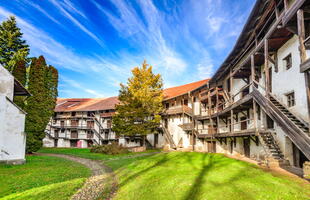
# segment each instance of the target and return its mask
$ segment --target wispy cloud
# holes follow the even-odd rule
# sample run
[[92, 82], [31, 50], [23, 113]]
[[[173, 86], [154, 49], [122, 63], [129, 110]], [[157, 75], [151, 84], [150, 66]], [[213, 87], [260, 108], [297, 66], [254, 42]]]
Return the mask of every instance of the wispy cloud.
[[[154, 72], [162, 74], [165, 87], [169, 87], [210, 77], [225, 58], [240, 32], [254, 0], [245, 0], [241, 2], [230, 2], [209, 0], [199, 1], [195, 0], [179, 1], [134, 0], [130, 1], [124, 0], [87, 0], [89, 1], [52, 0], [36, 2], [32, 0], [7, 1], [0, 7], [0, 20], [14, 14], [31, 49], [31, 56], [37, 56], [43, 54], [49, 63], [57, 67], [61, 72], [60, 94], [66, 96], [88, 96], [114, 95], [118, 92], [120, 82], [124, 83], [131, 74], [130, 70], [136, 66], [140, 66], [144, 59], [153, 66]], [[41, 18], [33, 15], [33, 13], [39, 14]]]
[[[99, 39], [96, 35], [85, 26], [77, 19], [71, 14], [69, 13], [72, 12], [76, 13], [85, 18], [86, 18], [84, 14], [72, 6], [72, 4], [67, 1], [63, 4], [58, 1], [54, 0], [49, 0], [49, 2], [53, 4], [65, 17], [73, 23], [84, 32], [96, 41], [97, 41], [97, 43], [103, 47], [105, 46], [103, 41]], [[68, 8], [68, 12], [67, 10]]]

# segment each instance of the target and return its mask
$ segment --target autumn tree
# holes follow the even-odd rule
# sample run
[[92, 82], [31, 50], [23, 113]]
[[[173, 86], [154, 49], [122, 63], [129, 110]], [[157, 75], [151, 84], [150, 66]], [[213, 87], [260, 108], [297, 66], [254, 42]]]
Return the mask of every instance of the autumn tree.
[[58, 76], [58, 72], [54, 67], [50, 66], [48, 67], [43, 56], [38, 57], [40, 58], [33, 58], [30, 67], [29, 74], [29, 78], [28, 89], [32, 96], [28, 98], [26, 104], [25, 109], [27, 113], [26, 120], [26, 128], [25, 128], [27, 136], [26, 149], [27, 152], [34, 152], [42, 147], [42, 141], [45, 136], [45, 129], [51, 116], [53, 115], [53, 111], [56, 103], [57, 92]]
[[144, 61], [141, 68], [135, 67], [132, 71], [132, 76], [128, 80], [127, 85], [120, 84], [121, 88], [119, 92], [119, 96], [120, 104], [116, 106], [116, 113], [113, 119], [113, 130], [116, 134], [121, 135], [125, 135], [129, 136], [138, 135], [144, 136], [155, 132], [160, 123], [161, 118], [160, 114], [162, 110], [163, 90], [163, 84], [162, 79], [160, 74], [154, 74], [152, 70], [152, 66], [150, 66]]
[[17, 66], [17, 62], [21, 61], [25, 61], [28, 62], [29, 60], [28, 56], [29, 54], [29, 46], [25, 43], [27, 42], [21, 38], [23, 34], [20, 29], [17, 25], [16, 20], [14, 16], [10, 16], [7, 21], [3, 21], [0, 25], [0, 64], [2, 65], [11, 72], [13, 71], [15, 66]]

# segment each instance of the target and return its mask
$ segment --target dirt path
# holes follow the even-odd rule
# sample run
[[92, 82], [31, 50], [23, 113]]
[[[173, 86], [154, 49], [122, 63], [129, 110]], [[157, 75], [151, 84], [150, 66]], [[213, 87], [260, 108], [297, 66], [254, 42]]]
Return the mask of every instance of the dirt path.
[[37, 155], [41, 155], [58, 157], [77, 162], [84, 165], [92, 171], [92, 176], [88, 178], [82, 188], [77, 191], [77, 193], [72, 196], [71, 200], [94, 200], [99, 197], [103, 197], [105, 199], [110, 199], [113, 194], [116, 190], [117, 186], [117, 182], [116, 177], [113, 172], [112, 169], [106, 166], [100, 161], [77, 157], [69, 155], [57, 154], [38, 153]]

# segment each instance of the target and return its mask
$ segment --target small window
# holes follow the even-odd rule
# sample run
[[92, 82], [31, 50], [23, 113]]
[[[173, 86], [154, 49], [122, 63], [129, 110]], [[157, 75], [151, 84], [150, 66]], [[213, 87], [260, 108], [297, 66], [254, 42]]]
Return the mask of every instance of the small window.
[[294, 92], [292, 92], [286, 95], [287, 99], [287, 103], [288, 107], [291, 107], [295, 105], [295, 96]]
[[291, 53], [288, 55], [283, 59], [285, 68], [286, 68], [286, 70], [290, 69], [292, 66], [292, 57]]
[[71, 112], [71, 116], [76, 116], [76, 112]]
[[188, 105], [188, 100], [186, 98], [184, 101], [184, 105], [188, 106], [186, 105]]
[[165, 106], [167, 110], [169, 107], [169, 103], [166, 103]]
[[61, 129], [61, 133], [64, 133], [65, 131], [65, 129]]

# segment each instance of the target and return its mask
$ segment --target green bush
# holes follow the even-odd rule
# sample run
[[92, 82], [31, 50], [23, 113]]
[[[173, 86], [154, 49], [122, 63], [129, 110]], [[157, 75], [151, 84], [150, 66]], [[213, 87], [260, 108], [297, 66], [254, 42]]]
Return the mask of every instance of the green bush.
[[123, 146], [118, 144], [114, 142], [113, 143], [105, 145], [101, 145], [93, 146], [90, 151], [94, 153], [100, 153], [112, 155], [128, 153], [129, 152], [128, 149], [124, 148]]

